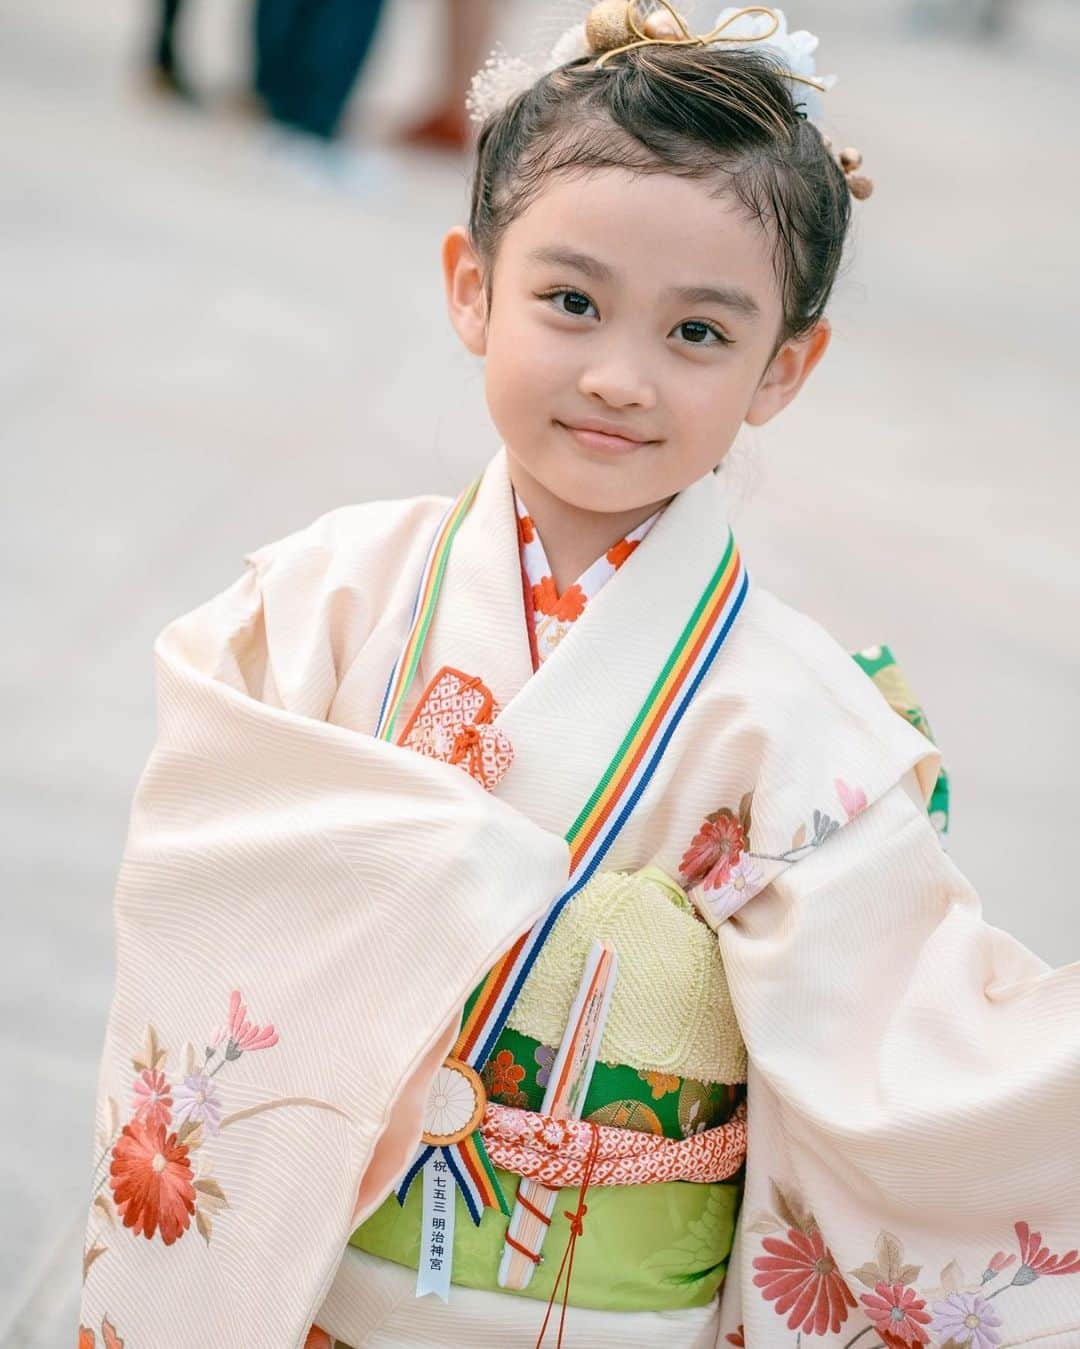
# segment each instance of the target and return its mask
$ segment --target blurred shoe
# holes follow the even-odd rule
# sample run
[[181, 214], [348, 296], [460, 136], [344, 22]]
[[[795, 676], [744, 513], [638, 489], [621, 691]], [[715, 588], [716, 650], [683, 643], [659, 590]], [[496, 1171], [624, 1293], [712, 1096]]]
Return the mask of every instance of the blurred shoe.
[[423, 149], [457, 153], [461, 152], [468, 146], [470, 129], [465, 113], [455, 108], [443, 108], [436, 111], [421, 121], [401, 130], [395, 137], [401, 144]]
[[375, 200], [386, 191], [394, 172], [393, 160], [385, 152], [369, 147], [357, 147], [342, 141], [329, 140], [272, 122], [261, 137], [271, 162], [285, 169], [300, 187], [322, 191], [329, 190], [342, 194], [362, 203]]
[[187, 79], [176, 65], [154, 62], [147, 72], [146, 81], [149, 92], [160, 97], [177, 101], [192, 107], [200, 106], [201, 99]]

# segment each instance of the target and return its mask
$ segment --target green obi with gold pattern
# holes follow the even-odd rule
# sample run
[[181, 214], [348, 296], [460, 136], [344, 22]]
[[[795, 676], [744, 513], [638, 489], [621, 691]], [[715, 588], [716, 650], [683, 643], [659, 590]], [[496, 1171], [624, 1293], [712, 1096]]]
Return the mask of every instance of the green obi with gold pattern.
[[[745, 1093], [746, 1053], [735, 1020], [714, 933], [696, 918], [684, 891], [660, 870], [648, 868], [636, 874], [600, 873], [565, 907], [533, 967], [482, 1074], [491, 1100], [538, 1111], [590, 948], [597, 938], [609, 938], [619, 951], [619, 970], [582, 1117], [678, 1139], [726, 1121]], [[584, 1234], [576, 1245], [570, 1301], [573, 1305], [623, 1311], [684, 1309], [708, 1304], [723, 1281], [743, 1186], [737, 1178], [714, 1185], [680, 1182], [590, 1188]], [[577, 1206], [577, 1189], [562, 1191], [544, 1246], [544, 1260], [522, 1292], [499, 1288], [496, 1278], [509, 1219], [497, 1210], [487, 1210], [475, 1226], [458, 1194], [451, 1282], [464, 1286], [547, 1301], [570, 1230], [562, 1211]], [[420, 1255], [421, 1187], [413, 1186], [403, 1207], [392, 1194], [352, 1235], [350, 1245], [415, 1269]], [[496, 1168], [498, 1181], [511, 1205], [519, 1178]]]

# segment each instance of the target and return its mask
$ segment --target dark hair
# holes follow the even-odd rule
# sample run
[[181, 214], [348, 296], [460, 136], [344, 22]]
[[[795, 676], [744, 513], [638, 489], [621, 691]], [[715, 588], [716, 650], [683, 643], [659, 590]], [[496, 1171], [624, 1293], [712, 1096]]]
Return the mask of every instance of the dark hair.
[[766, 54], [746, 49], [710, 49], [656, 44], [621, 53], [599, 69], [589, 57], [551, 71], [483, 123], [478, 140], [469, 223], [470, 237], [490, 276], [503, 232], [536, 199], [549, 175], [615, 167], [641, 173], [664, 172], [718, 182], [718, 193], [732, 193], [750, 215], [774, 233], [774, 264], [783, 304], [783, 325], [778, 343], [807, 331], [821, 317], [838, 273], [851, 214], [850, 195], [844, 174], [815, 124], [806, 120], [779, 63]]

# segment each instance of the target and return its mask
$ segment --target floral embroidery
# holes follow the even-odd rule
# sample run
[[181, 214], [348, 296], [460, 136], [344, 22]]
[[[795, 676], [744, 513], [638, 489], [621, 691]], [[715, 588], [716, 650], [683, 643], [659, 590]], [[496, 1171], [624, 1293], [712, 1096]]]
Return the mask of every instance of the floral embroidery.
[[118, 1214], [125, 1226], [150, 1240], [159, 1229], [164, 1243], [169, 1246], [186, 1231], [195, 1208], [195, 1191], [192, 1184], [193, 1174], [187, 1147], [180, 1143], [175, 1133], [167, 1134], [163, 1124], [145, 1125], [137, 1119], [123, 1127], [112, 1154], [110, 1182]]
[[[873, 1328], [887, 1349], [918, 1349], [925, 1344], [940, 1349], [995, 1349], [1001, 1343], [1002, 1320], [991, 1301], [1009, 1289], [1026, 1286], [1040, 1277], [1080, 1273], [1080, 1251], [1074, 1248], [1060, 1255], [1052, 1253], [1024, 1220], [1014, 1223], [1020, 1256], [999, 1250], [990, 1256], [979, 1278], [968, 1282], [955, 1259], [940, 1272], [941, 1286], [923, 1292], [915, 1287], [923, 1268], [905, 1261], [903, 1243], [893, 1234], [882, 1230], [875, 1243], [875, 1258], [849, 1273], [850, 1279], [873, 1291], [861, 1294], [857, 1305], [825, 1245], [813, 1216], [797, 1191], [772, 1182], [773, 1210], [758, 1213], [746, 1230], [763, 1234], [764, 1254], [754, 1258], [754, 1283], [782, 1316], [790, 1310], [787, 1326], [801, 1335], [824, 1334], [826, 1322], [834, 1334], [847, 1316], [847, 1307], [860, 1306], [870, 1323], [851, 1338], [849, 1345]], [[986, 1287], [1014, 1265], [1018, 1266], [1010, 1281], [989, 1292]], [[837, 1288], [830, 1280], [840, 1281], [845, 1297], [837, 1302]], [[839, 1312], [839, 1321], [832, 1323], [828, 1316]], [[773, 1234], [786, 1231], [786, 1242]]]
[[133, 1096], [131, 1104], [135, 1118], [150, 1126], [168, 1124], [173, 1101], [169, 1091], [169, 1085], [164, 1075], [156, 1069], [144, 1069], [133, 1085]]
[[316, 1325], [312, 1325], [304, 1344], [304, 1349], [333, 1349], [334, 1343], [329, 1334]]
[[867, 797], [865, 791], [860, 788], [851, 788], [842, 779], [834, 779], [834, 785], [849, 822], [853, 819], [867, 807]]
[[550, 1074], [553, 1068], [557, 1052], [556, 1047], [540, 1044], [534, 1052], [535, 1061], [539, 1065], [536, 1075], [536, 1081], [538, 1086], [546, 1088], [550, 1080]]
[[1075, 1248], [1060, 1256], [1053, 1255], [1041, 1243], [1041, 1232], [1032, 1233], [1027, 1223], [1022, 1221], [1015, 1224], [1015, 1230], [1020, 1246], [1021, 1265], [1011, 1283], [1018, 1285], [1027, 1284], [1042, 1276], [1067, 1274], [1080, 1271], [1080, 1253]]
[[[124, 1342], [117, 1334], [114, 1327], [106, 1315], [102, 1320], [101, 1332], [104, 1349], [124, 1349]], [[78, 1349], [95, 1349], [96, 1343], [95, 1335], [93, 1330], [80, 1325], [78, 1333]]]
[[488, 1061], [482, 1076], [489, 1095], [493, 1097], [517, 1094], [525, 1077], [525, 1068], [515, 1062], [512, 1052], [503, 1048], [493, 1059]]
[[612, 567], [618, 570], [635, 550], [639, 545], [640, 539], [624, 538], [607, 550], [605, 557]]
[[993, 1349], [1002, 1342], [996, 1331], [1002, 1324], [1001, 1318], [995, 1315], [987, 1299], [974, 1293], [952, 1292], [944, 1302], [934, 1306], [933, 1330], [936, 1335], [957, 1346], [969, 1346], [973, 1349]]
[[[823, 844], [841, 827], [840, 820], [819, 809], [813, 811], [810, 831], [804, 822], [798, 827], [787, 850], [780, 853], [754, 851], [750, 845], [754, 791], [743, 794], [737, 812], [725, 807], [708, 814], [679, 862], [679, 878], [688, 891], [698, 887], [691, 896], [709, 923], [717, 927], [763, 888], [770, 877], [754, 865], [755, 861], [788, 864], [798, 860]], [[867, 808], [866, 792], [835, 778], [834, 786], [849, 821]]]
[[175, 1118], [179, 1124], [191, 1121], [205, 1126], [207, 1134], [215, 1135], [220, 1131], [221, 1113], [221, 1102], [215, 1085], [205, 1074], [185, 1076], [182, 1085], [175, 1089]]
[[744, 1326], [741, 1322], [736, 1330], [726, 1335], [725, 1339], [730, 1344], [738, 1347], [738, 1349], [745, 1349]]
[[[259, 1025], [250, 1019], [240, 991], [231, 992], [227, 1020], [208, 1037], [201, 1066], [194, 1045], [188, 1042], [181, 1056], [182, 1069], [174, 1074], [168, 1068], [169, 1053], [152, 1025], [147, 1027], [143, 1044], [131, 1061], [135, 1072], [130, 1119], [121, 1125], [116, 1098], [106, 1097], [90, 1212], [104, 1223], [83, 1253], [83, 1279], [108, 1248], [101, 1236], [118, 1224], [149, 1240], [157, 1236], [170, 1247], [194, 1225], [209, 1244], [215, 1216], [230, 1205], [202, 1150], [205, 1139], [229, 1126], [270, 1109], [301, 1104], [343, 1113], [331, 1103], [305, 1097], [274, 1098], [224, 1116], [221, 1094], [214, 1078], [224, 1067], [250, 1053], [273, 1048], [280, 1038], [273, 1024]], [[122, 1345], [105, 1320], [101, 1326], [106, 1349]], [[80, 1349], [94, 1346], [93, 1332], [80, 1326]]]
[[787, 1328], [809, 1334], [837, 1333], [847, 1317], [849, 1308], [857, 1304], [838, 1269], [832, 1253], [825, 1246], [817, 1224], [804, 1231], [794, 1227], [788, 1229], [786, 1242], [770, 1236], [763, 1239], [763, 1247], [768, 1254], [754, 1258], [753, 1265], [758, 1272], [752, 1280], [767, 1300], [774, 1301], [776, 1313], [787, 1316]]
[[742, 853], [748, 846], [751, 792], [743, 797], [738, 817], [729, 809], [723, 808], [708, 815], [680, 862], [680, 876], [687, 887], [701, 882], [706, 890], [718, 889], [726, 883], [733, 867], [738, 863]]
[[932, 1318], [925, 1310], [926, 1302], [917, 1296], [914, 1290], [900, 1283], [889, 1284], [880, 1280], [875, 1286], [875, 1294], [862, 1294], [860, 1298], [868, 1316], [887, 1344], [926, 1345], [929, 1337], [923, 1328]]
[[650, 1086], [652, 1098], [658, 1100], [680, 1088], [681, 1080], [678, 1076], [650, 1071], [639, 1071], [638, 1076]]
[[535, 527], [532, 518], [527, 514], [520, 514], [517, 516], [518, 524], [518, 535], [521, 545], [532, 543], [535, 537]]

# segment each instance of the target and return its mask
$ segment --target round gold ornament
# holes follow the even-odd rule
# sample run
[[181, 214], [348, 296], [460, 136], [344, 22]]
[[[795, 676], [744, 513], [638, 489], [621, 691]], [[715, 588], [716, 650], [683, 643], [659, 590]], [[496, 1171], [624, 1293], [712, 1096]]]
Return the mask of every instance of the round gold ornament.
[[619, 47], [633, 40], [635, 36], [628, 25], [627, 16], [627, 0], [599, 0], [588, 13], [585, 22], [586, 39], [591, 53], [598, 54]]
[[641, 25], [643, 32], [650, 38], [660, 41], [678, 40], [684, 36], [677, 21], [672, 14], [665, 9], [659, 9], [650, 14]]
[[846, 179], [851, 195], [858, 200], [865, 200], [873, 193], [873, 180], [864, 175], [853, 173], [847, 173]]
[[480, 1077], [469, 1064], [449, 1056], [437, 1071], [431, 1085], [425, 1107], [422, 1138], [425, 1144], [433, 1146], [448, 1146], [462, 1141], [474, 1132], [482, 1120], [487, 1102], [486, 1092]]
[[839, 152], [839, 161], [845, 172], [850, 172], [856, 170], [861, 167], [862, 161], [862, 156], [860, 151], [853, 147], [846, 147]]

